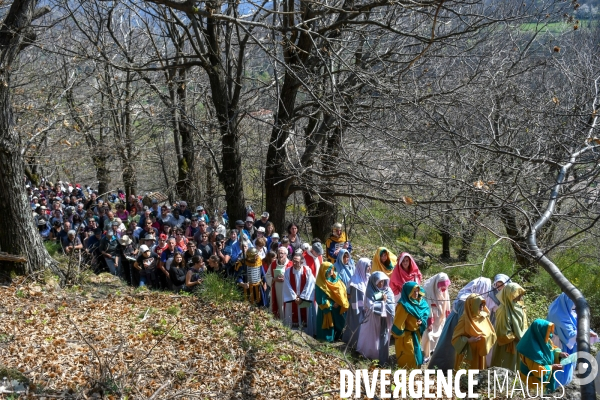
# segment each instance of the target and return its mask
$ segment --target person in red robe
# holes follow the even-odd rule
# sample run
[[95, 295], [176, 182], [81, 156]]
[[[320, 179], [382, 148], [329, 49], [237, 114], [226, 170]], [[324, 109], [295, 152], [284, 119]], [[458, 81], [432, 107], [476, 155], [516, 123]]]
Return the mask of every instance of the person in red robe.
[[309, 267], [303, 264], [303, 258], [301, 254], [295, 253], [292, 259], [293, 268], [287, 268], [284, 274], [283, 299], [285, 304], [284, 309], [284, 324], [291, 327], [298, 327], [302, 329], [308, 325], [309, 308], [313, 305], [315, 279]]

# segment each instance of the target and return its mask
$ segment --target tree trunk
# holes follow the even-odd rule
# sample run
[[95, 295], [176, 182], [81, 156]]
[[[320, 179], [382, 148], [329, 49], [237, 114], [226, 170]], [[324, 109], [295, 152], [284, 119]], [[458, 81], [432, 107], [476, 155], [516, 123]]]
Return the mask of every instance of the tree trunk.
[[476, 232], [476, 226], [471, 221], [467, 221], [464, 229], [462, 233], [461, 244], [461, 248], [458, 253], [458, 261], [464, 262], [468, 261], [468, 257], [470, 253], [471, 248]]
[[12, 271], [20, 273], [30, 273], [50, 268], [56, 272], [62, 281], [64, 277], [46, 250], [32, 218], [32, 212], [27, 199], [24, 184], [24, 161], [21, 152], [22, 144], [19, 136], [13, 128], [13, 119], [11, 97], [10, 73], [12, 65], [23, 46], [24, 36], [30, 34], [30, 28], [36, 0], [14, 0], [4, 20], [0, 33], [0, 82], [0, 175], [3, 179], [3, 187], [0, 193], [0, 225], [5, 229], [0, 238], [0, 250], [15, 255], [21, 255], [27, 259], [27, 263], [0, 263], [0, 271], [8, 274]]
[[137, 195], [137, 175], [135, 167], [129, 160], [126, 160], [123, 166], [123, 176], [124, 188], [126, 196], [126, 199], [128, 199], [130, 195]]
[[206, 181], [205, 202], [204, 206], [212, 220], [213, 214], [212, 216], [213, 211], [217, 209], [217, 206], [215, 200], [215, 190], [213, 178], [213, 165], [210, 159], [206, 157], [205, 164], [205, 177]]
[[108, 156], [104, 155], [93, 155], [92, 159], [96, 169], [96, 176], [98, 180], [98, 191], [99, 197], [105, 198], [106, 194], [110, 189], [111, 178], [110, 175], [110, 170], [108, 166]]
[[441, 258], [444, 260], [451, 260], [451, 254], [450, 247], [451, 241], [450, 224], [447, 215], [442, 215], [442, 225], [440, 229], [440, 234], [442, 238], [442, 251]]
[[505, 228], [507, 236], [511, 239], [511, 245], [513, 249], [517, 263], [521, 269], [525, 272], [524, 276], [527, 280], [531, 276], [535, 269], [532, 258], [528, 254], [528, 246], [526, 237], [519, 229], [514, 211], [503, 206], [500, 211], [501, 220]]
[[336, 222], [336, 208], [333, 201], [325, 201], [305, 190], [303, 192], [304, 203], [307, 209], [308, 220], [311, 226], [312, 236], [314, 238], [319, 238], [324, 242], [331, 234], [332, 225]]

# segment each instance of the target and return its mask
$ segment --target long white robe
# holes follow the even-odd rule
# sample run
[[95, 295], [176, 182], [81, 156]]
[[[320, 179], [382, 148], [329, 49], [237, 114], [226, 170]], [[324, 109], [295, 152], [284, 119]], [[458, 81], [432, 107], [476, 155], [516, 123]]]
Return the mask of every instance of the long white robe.
[[267, 272], [266, 277], [267, 285], [270, 287], [274, 287], [275, 291], [275, 298], [271, 298], [271, 302], [276, 301], [278, 311], [279, 315], [279, 319], [284, 320], [284, 310], [285, 312], [284, 305], [283, 294], [284, 282], [277, 281], [273, 277], [273, 267], [278, 268], [285, 268], [285, 266], [280, 265], [276, 264], [274, 265], [272, 264]]
[[424, 284], [426, 302], [429, 304], [433, 321], [431, 325], [432, 329], [425, 330], [421, 340], [421, 344], [425, 357], [429, 357], [436, 347], [440, 337], [447, 318], [451, 310], [451, 304], [448, 290], [441, 292], [437, 286], [438, 282], [449, 281], [448, 276], [444, 273], [440, 273], [428, 279]]
[[[288, 268], [285, 272], [283, 290], [284, 314], [284, 324], [291, 327], [293, 322], [292, 318], [293, 302], [298, 297], [304, 300], [314, 301], [314, 294], [315, 280], [309, 267], [303, 265], [300, 269]], [[307, 319], [308, 320], [302, 321], [302, 313], [299, 311], [299, 326], [307, 325], [308, 321], [310, 318], [310, 307], [306, 309]], [[306, 281], [304, 287], [302, 287], [301, 279], [303, 272], [306, 273]], [[295, 287], [292, 287], [291, 283], [290, 274], [294, 274], [295, 282]]]

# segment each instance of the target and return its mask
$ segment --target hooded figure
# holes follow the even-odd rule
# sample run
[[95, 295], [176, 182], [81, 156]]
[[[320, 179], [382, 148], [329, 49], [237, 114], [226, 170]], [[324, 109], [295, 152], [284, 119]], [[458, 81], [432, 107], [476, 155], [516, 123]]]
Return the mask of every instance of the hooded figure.
[[[540, 396], [546, 393], [555, 392], [557, 385], [554, 372], [556, 370], [560, 371], [561, 367], [555, 369], [553, 365], [559, 363], [561, 353], [560, 349], [554, 346], [551, 339], [554, 331], [554, 324], [546, 320], [540, 319], [536, 319], [525, 333], [516, 347], [519, 354], [519, 372], [521, 380], [527, 384], [532, 391], [535, 390]], [[541, 393], [539, 393], [541, 384], [543, 384]], [[561, 372], [557, 372], [556, 375], [561, 375]]]
[[[392, 272], [390, 277], [391, 279], [390, 286], [395, 295], [396, 302], [399, 300], [403, 285], [407, 282], [412, 281], [420, 285], [423, 279], [422, 275], [416, 263], [411, 255], [404, 251], [398, 258], [396, 266]], [[408, 265], [403, 265], [403, 261], [407, 260]]]
[[384, 273], [390, 278], [396, 264], [396, 256], [392, 253], [385, 247], [379, 247], [376, 251], [372, 261], [372, 272], [380, 271]]
[[357, 351], [367, 358], [379, 360], [379, 366], [387, 364], [389, 356], [389, 348], [390, 330], [394, 320], [395, 312], [395, 305], [393, 293], [389, 286], [389, 277], [380, 270], [371, 274], [365, 296], [364, 305], [364, 315], [363, 320], [360, 326], [360, 332], [357, 345]]
[[[549, 308], [547, 320], [554, 324], [554, 334], [552, 338], [554, 345], [558, 347], [564, 352], [570, 355], [577, 352], [577, 346], [576, 339], [578, 318], [575, 309], [575, 304], [565, 293], [561, 293], [551, 304]], [[563, 366], [563, 371], [555, 374], [555, 379], [565, 387], [572, 380], [575, 363], [571, 363]], [[596, 332], [590, 331], [590, 339], [597, 336]]]
[[350, 307], [347, 313], [346, 328], [345, 328], [342, 340], [347, 343], [351, 347], [355, 347], [358, 341], [363, 315], [363, 310], [364, 298], [370, 274], [371, 266], [371, 261], [367, 258], [361, 258], [358, 262], [353, 275], [348, 285]]
[[[337, 273], [339, 277], [347, 288], [349, 290], [348, 286], [353, 275], [355, 271], [355, 264], [351, 257], [350, 253], [345, 249], [340, 249], [337, 256], [337, 259], [334, 265]], [[344, 256], [347, 255], [347, 260], [344, 264]]]
[[518, 364], [519, 360], [516, 348], [516, 344], [520, 341], [528, 327], [527, 319], [522, 300], [525, 290], [518, 284], [511, 282], [500, 292], [499, 300], [501, 304], [496, 313], [496, 321], [495, 328], [497, 336], [497, 343], [493, 351], [491, 366], [502, 367], [516, 372], [518, 368]]
[[324, 262], [319, 270], [316, 282], [315, 295], [315, 299], [318, 309], [317, 316], [316, 333], [317, 339], [333, 342], [335, 340], [341, 338], [343, 330], [345, 326], [345, 312], [350, 307], [347, 296], [347, 289], [336, 273], [334, 265], [328, 262]]
[[[494, 305], [490, 304], [488, 308], [490, 311], [490, 320], [495, 327], [496, 319], [496, 312], [500, 304], [499, 296], [505, 285], [511, 282], [510, 277], [504, 274], [496, 274], [492, 282], [492, 291], [489, 295], [489, 298], [493, 300], [495, 304]], [[491, 366], [493, 351], [490, 351], [486, 357], [486, 363], [487, 367]]]
[[392, 329], [392, 333], [395, 338], [395, 347], [397, 358], [398, 367], [407, 369], [418, 368], [423, 364], [423, 356], [420, 344], [421, 338], [424, 332], [427, 328], [427, 322], [430, 312], [427, 302], [421, 298], [420, 286], [415, 282], [410, 281], [403, 286], [400, 299], [396, 306], [394, 322]]
[[428, 327], [423, 336], [421, 344], [426, 358], [428, 358], [434, 350], [441, 334], [446, 320], [450, 313], [451, 307], [450, 299], [448, 289], [451, 283], [447, 274], [443, 273], [438, 273], [424, 282], [425, 298], [431, 310], [431, 314], [427, 323]]
[[464, 358], [469, 365], [468, 369], [485, 369], [485, 360], [486, 356], [491, 350], [496, 340], [496, 334], [489, 318], [489, 311], [482, 296], [478, 294], [471, 294], [466, 298], [463, 315], [460, 318], [453, 334], [452, 343], [457, 355], [454, 370], [460, 369], [461, 364]]
[[452, 340], [453, 334], [460, 318], [463, 315], [465, 302], [469, 295], [473, 293], [481, 295], [489, 310], [490, 304], [495, 304], [493, 300], [488, 296], [493, 287], [489, 278], [480, 277], [473, 280], [460, 290], [453, 304], [452, 310], [444, 325], [444, 326], [435, 349], [427, 368], [436, 368], [445, 371], [453, 370], [455, 363], [456, 353], [452, 345]]

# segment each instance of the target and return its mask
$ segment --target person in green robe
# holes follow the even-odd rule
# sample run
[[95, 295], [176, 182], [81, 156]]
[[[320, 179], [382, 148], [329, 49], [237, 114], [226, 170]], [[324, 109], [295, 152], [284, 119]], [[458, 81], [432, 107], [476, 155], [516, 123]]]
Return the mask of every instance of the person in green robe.
[[499, 295], [498, 298], [501, 303], [496, 313], [495, 329], [497, 337], [497, 341], [493, 351], [491, 363], [491, 367], [501, 367], [517, 372], [519, 364], [519, 357], [517, 349], [517, 345], [525, 333], [528, 327], [527, 318], [522, 298], [526, 291], [518, 283], [511, 282], [506, 285]]
[[317, 339], [330, 342], [341, 339], [345, 324], [345, 313], [349, 306], [346, 287], [337, 274], [334, 265], [329, 262], [324, 262], [320, 267], [316, 281], [315, 294], [315, 300], [317, 304], [317, 322], [316, 327], [317, 335]]

